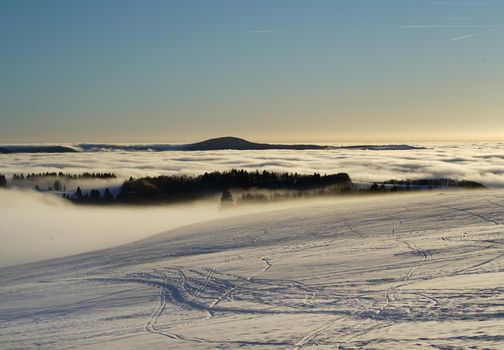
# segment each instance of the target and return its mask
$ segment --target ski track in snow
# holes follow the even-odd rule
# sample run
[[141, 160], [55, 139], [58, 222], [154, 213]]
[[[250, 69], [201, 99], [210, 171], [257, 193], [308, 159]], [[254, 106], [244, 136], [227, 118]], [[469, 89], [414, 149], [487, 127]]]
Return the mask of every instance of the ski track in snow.
[[403, 349], [416, 347], [428, 349], [504, 349], [504, 230], [501, 223], [504, 216], [503, 191], [486, 191], [406, 196], [390, 196], [373, 199], [308, 205], [302, 208], [247, 216], [183, 228], [125, 246], [39, 263], [0, 269], [0, 349], [42, 348], [51, 349], [112, 347], [135, 349], [142, 346], [149, 348], [226, 349], [242, 348], [287, 349]]

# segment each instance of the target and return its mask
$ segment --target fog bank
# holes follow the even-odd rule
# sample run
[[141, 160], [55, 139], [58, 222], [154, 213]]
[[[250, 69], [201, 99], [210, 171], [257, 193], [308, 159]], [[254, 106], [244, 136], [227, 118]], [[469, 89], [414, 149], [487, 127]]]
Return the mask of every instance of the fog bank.
[[356, 182], [383, 181], [393, 179], [444, 177], [477, 181], [491, 187], [504, 187], [504, 143], [415, 143], [414, 146], [426, 147], [426, 149], [396, 150], [371, 150], [349, 149], [310, 150], [219, 151], [169, 152], [132, 152], [118, 151], [114, 152], [51, 154], [0, 154], [0, 173], [4, 174], [55, 171], [78, 174], [85, 171], [98, 172], [115, 172], [118, 176], [117, 183], [130, 177], [153, 176], [164, 174], [185, 174], [194, 175], [215, 170], [221, 171], [236, 168], [251, 170], [265, 170], [281, 172], [295, 172], [309, 174], [314, 172], [329, 173], [347, 172]]
[[165, 231], [189, 224], [243, 214], [303, 205], [303, 201], [270, 204], [241, 206], [222, 210], [218, 206], [218, 198], [181, 205], [112, 207], [102, 206], [76, 206], [54, 195], [28, 190], [0, 190], [0, 267], [42, 260], [106, 248], [135, 241]]

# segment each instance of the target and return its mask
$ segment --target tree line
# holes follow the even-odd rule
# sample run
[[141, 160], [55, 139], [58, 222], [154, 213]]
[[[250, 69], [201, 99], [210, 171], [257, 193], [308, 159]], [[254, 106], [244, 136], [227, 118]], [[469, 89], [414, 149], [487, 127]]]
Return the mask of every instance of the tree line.
[[[138, 178], [138, 179], [131, 178], [123, 183], [117, 195], [112, 199], [108, 198], [109, 202], [122, 203], [145, 203], [170, 202], [188, 199], [193, 199], [216, 194], [233, 189], [247, 190], [252, 189], [277, 190], [290, 190], [303, 191], [324, 188], [335, 193], [343, 192], [352, 190], [352, 182], [348, 174], [344, 173], [325, 175], [316, 173], [308, 175], [293, 173], [281, 173], [266, 171], [250, 171], [233, 169], [229, 171], [219, 172], [206, 172], [202, 175], [194, 176], [176, 175]], [[69, 199], [78, 203], [102, 203], [105, 195], [96, 190], [92, 190], [85, 196], [79, 188]]]
[[79, 186], [77, 188], [73, 195], [67, 194], [64, 193], [62, 197], [73, 202], [81, 204], [110, 204], [114, 202], [116, 198], [108, 188], [104, 188], [103, 195], [99, 190], [95, 189], [91, 189], [88, 193], [84, 193]]
[[454, 187], [477, 188], [482, 188], [486, 187], [482, 184], [474, 181], [461, 180], [457, 180], [448, 178], [436, 178], [432, 179], [425, 179], [403, 180], [389, 180], [384, 182], [384, 184], [407, 187], [418, 186], [429, 187], [433, 188], [438, 187]]
[[[25, 177], [22, 173], [13, 175], [14, 179], [21, 180], [41, 178], [55, 178], [53, 185], [48, 187], [48, 191], [64, 192], [62, 197], [78, 204], [145, 204], [166, 203], [195, 199], [221, 194], [221, 206], [225, 207], [234, 204], [254, 202], [258, 203], [303, 198], [334, 195], [340, 193], [378, 193], [451, 187], [472, 188], [486, 188], [478, 182], [445, 178], [439, 179], [391, 180], [378, 183], [372, 183], [369, 187], [361, 188], [354, 186], [349, 175], [345, 173], [322, 175], [318, 173], [311, 174], [285, 173], [266, 171], [250, 171], [233, 169], [225, 172], [209, 172], [196, 176], [176, 175], [135, 178], [130, 177], [118, 190], [114, 190], [117, 194], [113, 194], [110, 188], [82, 190], [79, 186], [73, 194], [68, 192], [64, 183], [64, 179], [115, 178], [114, 173], [85, 173], [78, 175], [66, 174], [62, 172], [56, 173], [49, 173], [29, 174]], [[7, 179], [5, 175], [0, 174], [0, 187], [7, 187]], [[36, 185], [35, 190], [42, 190]]]
[[27, 174], [26, 176], [22, 173], [18, 174], [16, 173], [12, 175], [12, 180], [18, 181], [23, 180], [39, 179], [59, 177], [57, 178], [63, 178], [68, 180], [81, 179], [116, 179], [116, 174], [109, 172], [85, 172], [81, 174], [71, 174], [60, 172], [42, 172], [40, 173], [35, 173]]

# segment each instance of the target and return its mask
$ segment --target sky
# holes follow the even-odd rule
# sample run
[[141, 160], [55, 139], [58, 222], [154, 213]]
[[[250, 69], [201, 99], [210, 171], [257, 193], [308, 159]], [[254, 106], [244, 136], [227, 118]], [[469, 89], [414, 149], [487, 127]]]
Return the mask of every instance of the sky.
[[261, 0], [145, 0], [60, 0], [2, 0], [0, 4], [0, 143], [53, 142], [185, 142], [220, 136], [232, 135], [257, 141], [280, 142], [314, 141], [319, 142], [399, 140], [503, 140], [504, 130], [504, 0]]

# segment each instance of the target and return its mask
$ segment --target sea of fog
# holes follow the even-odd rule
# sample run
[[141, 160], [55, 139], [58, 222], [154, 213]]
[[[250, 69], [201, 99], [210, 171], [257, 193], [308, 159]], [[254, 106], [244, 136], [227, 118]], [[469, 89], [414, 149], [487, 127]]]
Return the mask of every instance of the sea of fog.
[[115, 172], [122, 180], [126, 178], [150, 175], [171, 174], [187, 174], [192, 175], [214, 170], [225, 170], [233, 168], [268, 170], [284, 172], [312, 173], [314, 172], [325, 173], [348, 172], [355, 182], [381, 181], [391, 179], [442, 177], [479, 181], [490, 187], [504, 187], [504, 143], [416, 143], [411, 145], [427, 147], [426, 149], [394, 150], [331, 149], [323, 150], [278, 150], [244, 151], [227, 150], [221, 151], [169, 151], [165, 152], [131, 151], [87, 152], [76, 153], [0, 154], [0, 173], [4, 174], [55, 171], [78, 173], [85, 171]]
[[[348, 172], [355, 182], [366, 182], [393, 179], [404, 179], [440, 177], [478, 181], [489, 187], [504, 188], [504, 143], [415, 143], [414, 146], [423, 146], [427, 149], [394, 150], [329, 149], [325, 150], [210, 151], [128, 152], [124, 151], [38, 154], [0, 154], [0, 173], [9, 176], [16, 173], [47, 172], [60, 171], [77, 174], [85, 171], [114, 172], [120, 177], [116, 180], [118, 186], [125, 178], [163, 174], [197, 174], [207, 171], [236, 168], [305, 173], [325, 173]], [[189, 224], [259, 210], [269, 210], [273, 208], [250, 208], [227, 211], [219, 210], [215, 201], [199, 202], [189, 205], [150, 207], [114, 208], [73, 206], [54, 196], [32, 191], [0, 190], [0, 267], [100, 249], [141, 239], [153, 234]]]

